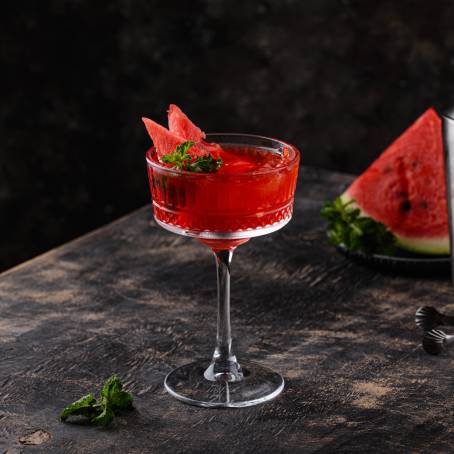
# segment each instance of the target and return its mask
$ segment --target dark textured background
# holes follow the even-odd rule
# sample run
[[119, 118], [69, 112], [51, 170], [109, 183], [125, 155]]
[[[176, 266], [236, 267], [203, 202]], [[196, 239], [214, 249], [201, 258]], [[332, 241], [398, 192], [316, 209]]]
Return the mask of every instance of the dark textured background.
[[55, 1], [3, 2], [0, 32], [0, 173], [0, 268], [5, 268], [100, 225], [149, 201], [143, 154], [150, 142], [139, 121], [142, 114], [163, 122], [168, 103], [177, 102], [206, 131], [231, 131], [255, 133], [280, 137], [296, 144], [302, 151], [305, 164], [358, 173], [410, 122], [430, 105], [441, 106], [454, 97], [454, 4], [449, 1], [391, 1], [281, 0], [254, 2], [223, 0], [174, 1], [126, 0], [98, 2], [53, 0]]

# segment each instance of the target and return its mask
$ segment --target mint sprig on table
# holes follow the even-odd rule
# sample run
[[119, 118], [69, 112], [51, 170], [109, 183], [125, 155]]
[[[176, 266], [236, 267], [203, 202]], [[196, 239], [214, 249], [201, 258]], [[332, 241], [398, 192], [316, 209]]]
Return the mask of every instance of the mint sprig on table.
[[203, 173], [209, 173], [217, 171], [223, 163], [222, 159], [216, 159], [210, 154], [197, 157], [193, 162], [191, 156], [187, 151], [196, 143], [192, 141], [186, 141], [176, 147], [174, 152], [164, 155], [161, 159], [164, 163], [173, 165], [175, 169]]
[[122, 383], [116, 375], [112, 375], [105, 383], [100, 394], [99, 399], [96, 399], [92, 393], [90, 393], [69, 405], [64, 409], [60, 416], [62, 421], [66, 421], [69, 416], [84, 416], [88, 418], [90, 422], [95, 425], [108, 426], [113, 420], [115, 415], [115, 411], [122, 410], [133, 410], [133, 399], [131, 394], [123, 390]]
[[327, 202], [321, 210], [322, 217], [328, 220], [327, 232], [330, 243], [337, 246], [341, 245], [350, 251], [361, 251], [369, 254], [373, 253], [388, 254], [392, 254], [396, 248], [396, 238], [387, 228], [384, 224], [380, 223], [369, 217], [362, 216], [360, 209], [356, 207], [353, 200], [344, 203], [340, 197], [331, 202]]

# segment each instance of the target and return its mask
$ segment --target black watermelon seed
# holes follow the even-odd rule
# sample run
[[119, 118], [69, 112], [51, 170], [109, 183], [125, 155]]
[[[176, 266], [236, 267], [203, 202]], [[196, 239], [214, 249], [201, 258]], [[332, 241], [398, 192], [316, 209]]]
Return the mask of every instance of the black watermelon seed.
[[409, 200], [405, 200], [401, 205], [400, 208], [402, 212], [407, 213], [411, 210], [411, 202]]

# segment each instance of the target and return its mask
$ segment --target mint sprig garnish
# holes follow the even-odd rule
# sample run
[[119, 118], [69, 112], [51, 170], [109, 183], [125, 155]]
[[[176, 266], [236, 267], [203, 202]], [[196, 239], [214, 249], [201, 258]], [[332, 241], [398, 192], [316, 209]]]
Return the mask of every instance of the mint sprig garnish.
[[195, 172], [209, 173], [217, 171], [223, 163], [222, 159], [214, 159], [212, 155], [208, 153], [208, 155], [197, 157], [194, 162], [190, 163], [189, 168], [185, 169], [190, 171]]
[[191, 156], [187, 151], [196, 143], [192, 141], [186, 141], [176, 147], [175, 151], [172, 152], [161, 157], [162, 161], [167, 164], [172, 164], [175, 169], [203, 173], [209, 173], [217, 171], [221, 166], [223, 162], [222, 159], [216, 159], [210, 154], [197, 157], [193, 162]]
[[174, 168], [181, 170], [186, 170], [186, 168], [190, 162], [192, 158], [187, 152], [196, 142], [191, 141], [187, 141], [177, 146], [173, 152], [165, 155], [161, 158], [164, 163], [169, 164], [173, 164]]
[[373, 253], [390, 254], [394, 254], [396, 247], [396, 239], [392, 232], [390, 232], [384, 224], [362, 215], [360, 209], [356, 207], [354, 199], [344, 203], [339, 196], [332, 202], [327, 202], [321, 210], [322, 217], [328, 220], [327, 231], [329, 242], [334, 245], [341, 245], [350, 251], [361, 251], [369, 254]]
[[112, 375], [105, 383], [98, 399], [91, 393], [83, 397], [69, 405], [64, 409], [60, 416], [62, 421], [66, 421], [69, 416], [75, 416], [79, 415], [87, 417], [92, 424], [96, 425], [107, 426], [113, 421], [116, 411], [121, 410], [133, 410], [133, 399], [131, 394], [122, 389], [122, 383], [116, 375]]

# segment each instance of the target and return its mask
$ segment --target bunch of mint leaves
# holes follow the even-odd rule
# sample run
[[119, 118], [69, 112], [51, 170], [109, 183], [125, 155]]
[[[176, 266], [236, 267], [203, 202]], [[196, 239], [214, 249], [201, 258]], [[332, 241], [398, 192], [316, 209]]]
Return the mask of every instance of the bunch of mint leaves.
[[133, 399], [131, 394], [123, 390], [122, 383], [116, 375], [112, 375], [105, 383], [97, 400], [92, 393], [90, 393], [69, 405], [64, 409], [60, 416], [62, 421], [66, 421], [69, 416], [74, 416], [79, 415], [87, 417], [92, 424], [106, 427], [113, 421], [116, 411], [121, 410], [133, 410]]
[[368, 254], [376, 253], [381, 254], [394, 254], [396, 247], [396, 239], [393, 234], [389, 231], [385, 225], [369, 217], [361, 215], [360, 209], [356, 207], [354, 200], [344, 202], [339, 196], [332, 202], [327, 202], [321, 210], [322, 217], [328, 220], [327, 232], [329, 241], [333, 245], [345, 247], [348, 251], [361, 251]]
[[176, 147], [175, 151], [165, 155], [161, 158], [164, 163], [173, 165], [175, 169], [203, 173], [209, 173], [217, 171], [223, 163], [222, 159], [214, 159], [212, 155], [208, 154], [204, 156], [199, 156], [193, 162], [191, 156], [187, 151], [196, 143], [192, 141], [186, 141]]

